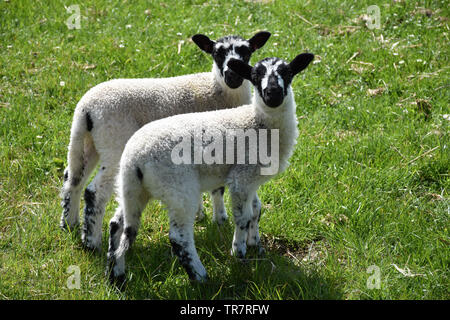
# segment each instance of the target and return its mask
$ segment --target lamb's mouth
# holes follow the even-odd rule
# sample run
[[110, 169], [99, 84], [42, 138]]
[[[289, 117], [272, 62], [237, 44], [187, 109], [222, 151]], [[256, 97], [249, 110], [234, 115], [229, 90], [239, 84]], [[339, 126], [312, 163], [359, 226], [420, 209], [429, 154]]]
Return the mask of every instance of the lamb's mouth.
[[224, 74], [224, 80], [227, 86], [228, 86], [233, 89], [235, 89], [241, 86], [243, 82], [244, 79], [232, 71], [231, 70], [227, 70]]

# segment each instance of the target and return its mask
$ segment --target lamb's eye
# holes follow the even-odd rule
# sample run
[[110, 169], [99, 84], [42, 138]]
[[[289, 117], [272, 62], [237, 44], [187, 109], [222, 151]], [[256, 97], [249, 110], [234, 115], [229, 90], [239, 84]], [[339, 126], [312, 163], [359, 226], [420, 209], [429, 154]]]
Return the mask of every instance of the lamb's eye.
[[280, 65], [277, 70], [278, 73], [282, 78], [285, 83], [290, 83], [290, 81], [292, 77], [290, 73], [290, 71], [288, 67], [284, 65]]
[[263, 78], [264, 77], [266, 72], [266, 68], [262, 65], [258, 65], [260, 66], [256, 66], [253, 72], [252, 77], [254, 83], [260, 83]]
[[248, 61], [250, 59], [251, 53], [249, 48], [245, 46], [235, 47], [235, 52], [241, 56], [242, 57], [244, 61]]
[[261, 68], [260, 66], [257, 70], [257, 75], [259, 79], [261, 79], [265, 76], [266, 70], [266, 68], [261, 66]]
[[224, 48], [223, 47], [219, 47], [221, 48], [216, 49], [213, 54], [214, 58], [218, 65], [222, 65], [225, 59], [225, 54], [226, 52]]

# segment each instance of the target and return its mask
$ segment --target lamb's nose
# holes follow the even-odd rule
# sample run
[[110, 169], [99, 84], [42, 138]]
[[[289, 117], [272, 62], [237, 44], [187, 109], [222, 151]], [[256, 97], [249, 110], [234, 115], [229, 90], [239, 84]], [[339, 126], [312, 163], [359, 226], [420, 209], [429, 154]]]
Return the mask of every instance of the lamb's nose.
[[226, 70], [228, 71], [225, 71], [225, 77], [226, 77], [232, 80], [238, 80], [240, 78], [238, 74], [237, 75], [234, 71], [230, 70]]
[[269, 96], [274, 95], [278, 95], [282, 93], [282, 88], [280, 86], [276, 85], [272, 85], [268, 84], [270, 85], [266, 88], [266, 94]]
[[282, 89], [279, 84], [278, 81], [277, 77], [273, 75], [271, 75], [268, 80], [266, 89], [266, 93], [270, 95], [273, 94], [277, 94], [282, 92]]

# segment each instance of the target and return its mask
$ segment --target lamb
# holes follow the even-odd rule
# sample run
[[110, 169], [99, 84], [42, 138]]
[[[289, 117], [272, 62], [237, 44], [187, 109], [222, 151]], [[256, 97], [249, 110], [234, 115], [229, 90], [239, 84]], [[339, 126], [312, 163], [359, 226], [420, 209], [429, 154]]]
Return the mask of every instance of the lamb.
[[[256, 193], [258, 187], [286, 169], [298, 135], [296, 109], [291, 83], [293, 77], [308, 66], [315, 55], [308, 53], [299, 54], [290, 64], [279, 58], [267, 58], [257, 63], [253, 68], [244, 61], [230, 59], [227, 65], [240, 76], [250, 81], [255, 87], [252, 104], [232, 109], [177, 115], [148, 124], [136, 132], [126, 144], [120, 163], [119, 182], [119, 206], [110, 222], [110, 228], [107, 271], [112, 283], [124, 284], [125, 276], [125, 254], [137, 237], [141, 214], [149, 199], [160, 199], [167, 207], [170, 220], [169, 238], [173, 251], [191, 280], [206, 281], [207, 273], [198, 256], [194, 242], [193, 226], [199, 193], [224, 185], [229, 188], [235, 225], [231, 253], [241, 259], [245, 257], [247, 245], [255, 247], [263, 252], [258, 229], [261, 212], [261, 203]], [[253, 130], [260, 133], [257, 143], [242, 151], [234, 143], [233, 132], [239, 132], [250, 137]], [[261, 157], [261, 150], [269, 147], [275, 170], [269, 167], [267, 161]], [[261, 138], [261, 132], [271, 132], [271, 143]], [[261, 158], [256, 161], [251, 159], [255, 149]], [[219, 157], [227, 152], [226, 162]], [[244, 153], [245, 162], [238, 160]], [[216, 156], [216, 162], [210, 160]]]
[[[89, 90], [78, 103], [74, 113], [68, 155], [68, 166], [65, 171], [63, 187], [61, 193], [63, 211], [60, 222], [61, 229], [72, 229], [79, 224], [79, 206], [82, 189], [99, 161], [100, 163], [98, 173], [86, 189], [84, 194], [85, 204], [82, 237], [83, 245], [89, 249], [100, 250], [101, 246], [102, 222], [106, 205], [112, 194], [121, 154], [128, 139], [140, 128], [149, 122], [173, 115], [178, 114], [236, 107], [251, 101], [251, 84], [233, 72], [226, 64], [231, 57], [248, 63], [253, 52], [263, 46], [270, 36], [269, 32], [257, 32], [251, 39], [246, 40], [238, 36], [226, 36], [216, 41], [210, 40], [207, 36], [199, 34], [193, 36], [192, 40], [204, 51], [212, 55], [214, 61], [212, 72], [194, 74], [168, 78], [128, 79], [117, 79], [102, 83]], [[223, 201], [224, 188], [220, 186], [212, 191], [214, 214], [213, 219], [220, 223], [227, 218]], [[196, 205], [201, 219], [202, 214], [201, 195], [199, 195], [200, 205]]]

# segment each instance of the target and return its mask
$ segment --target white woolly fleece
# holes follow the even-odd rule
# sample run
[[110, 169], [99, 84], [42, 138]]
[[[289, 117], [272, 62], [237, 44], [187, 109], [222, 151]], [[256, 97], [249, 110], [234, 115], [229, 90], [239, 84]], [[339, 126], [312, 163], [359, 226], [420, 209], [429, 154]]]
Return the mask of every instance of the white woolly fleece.
[[174, 164], [171, 158], [172, 149], [180, 142], [181, 137], [191, 136], [195, 139], [203, 139], [195, 136], [203, 131], [218, 130], [225, 136], [230, 129], [257, 129], [262, 128], [279, 130], [279, 172], [284, 171], [288, 165], [288, 160], [292, 153], [298, 134], [295, 106], [291, 87], [282, 105], [276, 108], [267, 107], [262, 101], [259, 94], [255, 93], [253, 103], [233, 109], [178, 115], [152, 122], [136, 132], [128, 142], [121, 159], [121, 176], [134, 173], [137, 166], [143, 171], [144, 183], [152, 198], [163, 200], [178, 184], [173, 183], [186, 178], [187, 174], [196, 177], [195, 181], [190, 181], [194, 185], [198, 185], [201, 191], [211, 190], [228, 183], [229, 175], [233, 168], [240, 167], [239, 171], [251, 170], [253, 174], [248, 176], [247, 185], [259, 185], [274, 176], [262, 176], [258, 174], [258, 165], [226, 164], [200, 164], [196, 165], [182, 164]]

